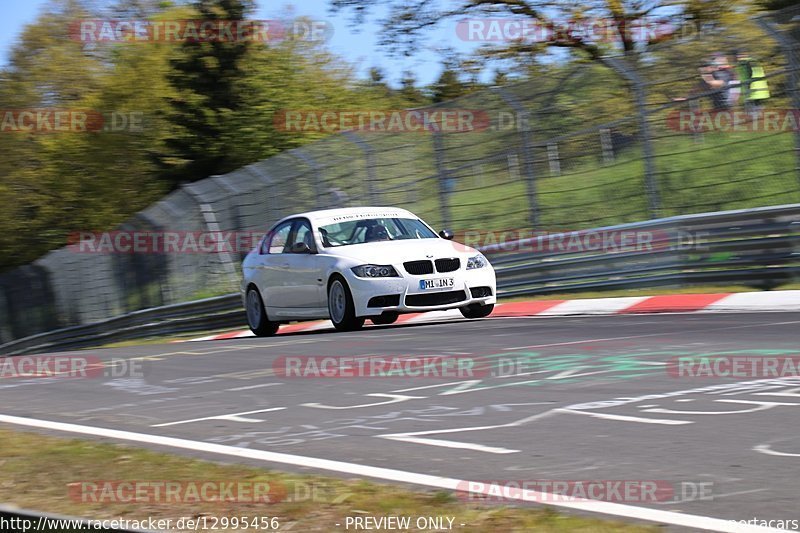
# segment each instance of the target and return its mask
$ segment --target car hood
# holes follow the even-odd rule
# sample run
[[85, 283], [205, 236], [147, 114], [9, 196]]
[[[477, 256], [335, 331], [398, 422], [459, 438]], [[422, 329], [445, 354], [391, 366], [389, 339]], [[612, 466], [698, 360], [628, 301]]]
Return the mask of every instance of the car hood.
[[475, 249], [455, 242], [442, 239], [410, 239], [408, 240], [385, 241], [336, 247], [324, 250], [326, 254], [353, 259], [363, 263], [382, 264], [397, 264], [407, 261], [426, 259], [431, 255], [430, 259], [460, 257], [474, 255], [478, 253]]

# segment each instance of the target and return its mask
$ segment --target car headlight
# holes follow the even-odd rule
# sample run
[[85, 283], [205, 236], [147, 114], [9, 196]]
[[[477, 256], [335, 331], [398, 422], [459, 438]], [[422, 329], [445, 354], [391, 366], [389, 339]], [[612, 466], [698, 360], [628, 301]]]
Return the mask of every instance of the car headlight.
[[390, 265], [374, 265], [368, 264], [366, 265], [362, 265], [351, 268], [351, 269], [357, 277], [366, 278], [399, 277], [399, 276], [396, 270]]
[[481, 253], [477, 255], [469, 258], [467, 262], [467, 270], [474, 269], [482, 268], [488, 266], [489, 262]]

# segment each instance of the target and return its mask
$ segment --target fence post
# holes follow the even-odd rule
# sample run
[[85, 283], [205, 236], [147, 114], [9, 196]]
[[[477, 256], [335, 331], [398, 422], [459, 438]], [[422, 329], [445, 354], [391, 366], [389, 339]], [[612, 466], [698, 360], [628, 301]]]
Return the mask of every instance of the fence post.
[[444, 146], [441, 132], [437, 131], [431, 131], [438, 179], [438, 184], [442, 217], [442, 227], [449, 228], [452, 221], [450, 212], [449, 195], [451, 184], [449, 174], [444, 161]]
[[320, 181], [322, 168], [316, 160], [301, 149], [296, 149], [289, 152], [293, 157], [304, 162], [310, 167], [313, 174], [314, 186], [316, 197], [316, 205], [318, 209], [322, 209], [326, 207]]
[[[121, 304], [122, 314], [140, 309], [173, 303], [178, 299], [173, 297], [176, 292], [171, 280], [172, 262], [168, 254], [121, 254], [113, 257], [112, 266], [117, 283], [118, 291], [121, 295]], [[134, 214], [128, 221], [120, 225], [119, 230], [154, 232], [163, 232], [164, 228], [158, 221], [148, 216], [147, 211], [144, 210]], [[158, 278], [158, 302], [154, 303], [148, 290], [148, 281], [154, 277]], [[166, 199], [162, 199], [162, 204], [166, 209], [169, 205]]]
[[[792, 102], [792, 106], [795, 111], [800, 109], [800, 60], [798, 60], [798, 48], [800, 44], [796, 42], [790, 37], [788, 37], [763, 16], [757, 18], [757, 24], [763, 28], [767, 33], [777, 41], [788, 62], [789, 71], [788, 75], [789, 79], [788, 89]], [[795, 161], [797, 177], [800, 179], [800, 130], [795, 129]]]
[[550, 171], [551, 175], [556, 176], [560, 176], [561, 174], [560, 158], [559, 153], [558, 144], [550, 141], [547, 145], [547, 153]]
[[[226, 192], [226, 199], [243, 195], [243, 191], [239, 190], [238, 188], [228, 181], [226, 175], [214, 175], [209, 178]], [[229, 206], [231, 213], [231, 218], [234, 222], [234, 226], [232, 229], [237, 232], [241, 231], [242, 227], [239, 210], [239, 205], [235, 202], [231, 202]], [[248, 166], [243, 170], [249, 170]]]
[[[184, 184], [182, 188], [197, 204], [205, 226], [207, 231], [213, 234], [221, 235], [221, 229], [216, 216], [216, 213], [211, 205], [199, 191], [195, 190], [194, 184]], [[224, 249], [218, 251], [225, 274], [229, 281], [232, 282], [235, 288], [238, 284], [239, 278], [237, 270], [237, 263], [234, 261], [232, 253]]]
[[364, 155], [367, 178], [367, 188], [369, 201], [371, 205], [376, 206], [380, 204], [379, 197], [376, 188], [375, 166], [374, 151], [372, 147], [367, 141], [350, 130], [343, 132], [344, 137], [359, 147], [362, 151]]
[[540, 219], [534, 161], [534, 151], [531, 127], [531, 118], [530, 113], [515, 96], [502, 87], [493, 87], [492, 90], [497, 94], [516, 112], [517, 116], [516, 124], [520, 133], [522, 146], [523, 160], [523, 172], [525, 179], [528, 197], [530, 212], [529, 220], [532, 228], [537, 227]]
[[659, 218], [661, 213], [661, 201], [655, 174], [655, 159], [650, 131], [646, 98], [645, 84], [635, 70], [618, 58], [605, 57], [600, 60], [614, 70], [630, 82], [633, 88], [638, 112], [640, 139], [642, 143], [645, 169], [645, 184], [648, 200], [649, 214], [652, 219]]
[[604, 164], [608, 165], [614, 163], [615, 156], [613, 148], [613, 140], [611, 134], [611, 130], [607, 128], [601, 128], [599, 132], [600, 135], [601, 147], [603, 155]]
[[[264, 161], [260, 161], [249, 165], [245, 168], [249, 173], [257, 178], [267, 189], [274, 187], [275, 184], [270, 176], [259, 166]], [[267, 208], [269, 212], [269, 216], [267, 220], [267, 225], [281, 218], [279, 209], [276, 204], [276, 195], [271, 194], [274, 191], [270, 191], [266, 196]]]

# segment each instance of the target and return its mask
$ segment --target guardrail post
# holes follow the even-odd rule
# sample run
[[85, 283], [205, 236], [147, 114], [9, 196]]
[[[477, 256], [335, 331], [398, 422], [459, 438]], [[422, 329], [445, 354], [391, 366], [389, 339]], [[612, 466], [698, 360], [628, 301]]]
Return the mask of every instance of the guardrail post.
[[[789, 70], [788, 76], [789, 78], [788, 89], [792, 102], [792, 106], [795, 111], [800, 110], [800, 60], [798, 60], [798, 48], [800, 48], [800, 44], [796, 42], [790, 37], [788, 37], [763, 16], [756, 19], [758, 25], [762, 27], [767, 33], [777, 41], [788, 62]], [[800, 181], [800, 130], [795, 129], [795, 166], [798, 179]]]
[[638, 112], [640, 140], [642, 144], [645, 170], [645, 185], [648, 199], [649, 213], [652, 219], [659, 218], [661, 211], [661, 201], [655, 174], [654, 153], [649, 125], [648, 112], [646, 98], [645, 84], [635, 70], [617, 58], [606, 57], [601, 59], [604, 63], [617, 72], [632, 84]]
[[502, 87], [493, 87], [492, 90], [497, 94], [516, 112], [517, 116], [516, 124], [521, 137], [521, 146], [523, 157], [523, 173], [525, 179], [530, 211], [529, 221], [532, 228], [537, 227], [539, 222], [539, 210], [534, 161], [534, 148], [532, 135], [531, 118], [531, 114], [514, 95], [510, 93]]
[[437, 131], [431, 131], [436, 167], [437, 171], [441, 213], [442, 213], [442, 227], [449, 228], [452, 221], [450, 211], [449, 198], [449, 194], [451, 187], [451, 179], [444, 160], [444, 146], [441, 132]]
[[374, 151], [371, 145], [364, 139], [352, 131], [344, 131], [343, 136], [361, 149], [364, 155], [367, 178], [367, 188], [370, 205], [376, 206], [380, 204], [379, 197], [376, 188], [375, 164]]

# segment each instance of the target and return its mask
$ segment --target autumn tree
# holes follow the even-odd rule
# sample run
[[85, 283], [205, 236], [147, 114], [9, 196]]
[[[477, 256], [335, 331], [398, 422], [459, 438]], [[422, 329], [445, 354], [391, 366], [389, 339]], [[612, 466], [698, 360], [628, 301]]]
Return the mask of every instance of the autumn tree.
[[[383, 43], [410, 55], [419, 47], [419, 40], [425, 30], [439, 24], [452, 23], [454, 39], [457, 21], [466, 17], [514, 17], [551, 31], [552, 38], [541, 40], [511, 39], [502, 41], [502, 46], [493, 47], [500, 53], [510, 51], [516, 54], [538, 52], [551, 47], [572, 49], [593, 58], [599, 58], [612, 42], [627, 54], [640, 46], [647, 46], [670, 37], [662, 32], [653, 32], [642, 39], [636, 28], [654, 21], [668, 22], [674, 28], [689, 25], [699, 28], [717, 19], [720, 14], [735, 9], [734, 2], [726, 0], [587, 0], [579, 3], [565, 0], [458, 0], [451, 2], [444, 0], [331, 0], [331, 10], [350, 12], [355, 23], [360, 23], [380, 4], [387, 6], [390, 12], [384, 21]], [[589, 27], [595, 21], [603, 21], [603, 31], [594, 33], [574, 30]]]

